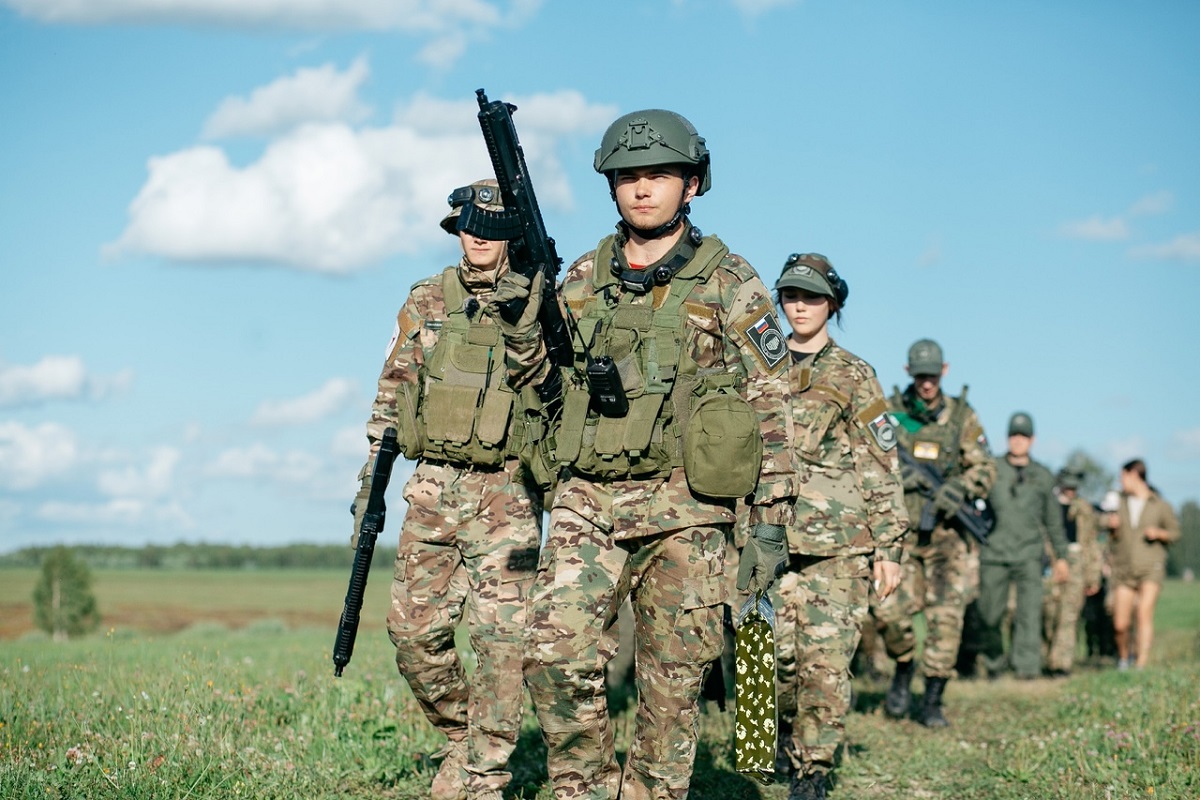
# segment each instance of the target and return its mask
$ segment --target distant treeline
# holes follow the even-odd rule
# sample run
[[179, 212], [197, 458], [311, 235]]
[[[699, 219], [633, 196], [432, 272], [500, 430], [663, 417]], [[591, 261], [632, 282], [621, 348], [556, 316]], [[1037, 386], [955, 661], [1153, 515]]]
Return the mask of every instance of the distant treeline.
[[[73, 554], [93, 569], [128, 569], [132, 568], [167, 569], [349, 569], [355, 553], [346, 545], [328, 545], [301, 543], [270, 547], [178, 543], [166, 546], [148, 545], [139, 548], [95, 545], [78, 545], [70, 548]], [[53, 548], [48, 546], [26, 548], [9, 554], [0, 554], [0, 567], [40, 567], [45, 557]], [[378, 569], [395, 558], [395, 548], [380, 546], [374, 551], [373, 568]]]

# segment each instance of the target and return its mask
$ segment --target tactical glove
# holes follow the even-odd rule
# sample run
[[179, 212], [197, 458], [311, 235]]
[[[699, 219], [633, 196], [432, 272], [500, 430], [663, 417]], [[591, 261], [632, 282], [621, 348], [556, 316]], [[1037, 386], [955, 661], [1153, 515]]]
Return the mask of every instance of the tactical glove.
[[[544, 277], [541, 272], [536, 273], [532, 280], [509, 269], [499, 280], [489, 302], [489, 308], [507, 338], [526, 339], [535, 335]], [[525, 303], [517, 320], [510, 324], [499, 311], [499, 305], [515, 301], [519, 305], [521, 301]]]
[[902, 464], [900, 470], [902, 487], [905, 492], [915, 492], [932, 488], [931, 482], [925, 473], [916, 467], [908, 464]]
[[362, 523], [366, 512], [372, 485], [372, 477], [371, 462], [369, 461], [361, 468], [358, 478], [361, 482], [360, 489], [350, 507], [350, 511], [354, 518], [354, 523], [351, 541], [351, 547], [356, 549]]
[[758, 523], [753, 528], [746, 544], [742, 549], [737, 580], [737, 589], [743, 592], [748, 591], [756, 595], [767, 591], [783, 568], [788, 556], [785, 526], [762, 523]]
[[946, 517], [953, 516], [961, 506], [966, 496], [965, 490], [959, 485], [950, 480], [937, 489], [932, 498], [934, 508]]

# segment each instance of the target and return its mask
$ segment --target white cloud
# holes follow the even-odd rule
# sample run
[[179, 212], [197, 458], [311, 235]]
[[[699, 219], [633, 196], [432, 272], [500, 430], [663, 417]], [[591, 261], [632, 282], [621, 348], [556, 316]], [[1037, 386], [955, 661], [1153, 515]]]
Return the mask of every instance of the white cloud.
[[167, 494], [171, 488], [173, 475], [181, 456], [180, 451], [174, 448], [163, 446], [154, 449], [150, 454], [149, 462], [143, 466], [128, 466], [116, 469], [101, 470], [97, 479], [97, 486], [102, 493], [111, 497], [127, 499], [135, 498], [150, 499], [161, 497]]
[[370, 74], [366, 58], [360, 57], [343, 73], [330, 63], [316, 68], [304, 68], [253, 91], [248, 98], [232, 97], [225, 99], [204, 125], [203, 138], [210, 139], [235, 136], [276, 134], [307, 122], [361, 121], [369, 115], [370, 109], [358, 99], [358, 90]]
[[[445, 238], [437, 224], [443, 214], [448, 191], [492, 172], [476, 119], [478, 107], [474, 100], [448, 101], [418, 95], [397, 110], [394, 123], [386, 127], [355, 129], [344, 123], [306, 123], [269, 144], [259, 160], [241, 169], [232, 165], [223, 150], [206, 145], [150, 159], [148, 180], [130, 206], [130, 223], [119, 239], [104, 249], [110, 257], [140, 252], [185, 262], [258, 262], [328, 273], [345, 273], [395, 254], [414, 253]], [[618, 113], [614, 107], [590, 104], [575, 91], [515, 99], [519, 111], [515, 118], [539, 198], [545, 208], [571, 208], [570, 187], [556, 152], [565, 138], [599, 131]]]
[[299, 451], [281, 453], [259, 443], [243, 448], [234, 448], [222, 452], [206, 471], [211, 477], [245, 479], [263, 479], [281, 483], [310, 483], [317, 479], [321, 468], [321, 461], [310, 454]]
[[1168, 448], [1168, 454], [1172, 459], [1181, 460], [1200, 460], [1200, 427], [1176, 431], [1173, 435]]
[[41, 504], [33, 513], [37, 518], [53, 523], [94, 527], [106, 525], [116, 525], [127, 526], [153, 523], [174, 529], [195, 527], [195, 522], [181, 507], [174, 503], [163, 504], [151, 503], [139, 499], [118, 498], [100, 503], [71, 503], [56, 501]]
[[1189, 263], [1200, 263], [1200, 232], [1181, 235], [1167, 242], [1131, 248], [1129, 252], [1132, 257], [1140, 259], [1152, 259], [1184, 262]]
[[53, 423], [44, 423], [31, 429], [14, 422], [0, 422], [0, 488], [12, 490], [25, 490], [34, 488], [53, 476], [65, 473], [75, 466], [78, 460], [78, 450], [74, 434], [64, 426]]
[[1094, 216], [1089, 219], [1065, 223], [1059, 229], [1061, 235], [1067, 238], [1080, 239], [1091, 241], [1117, 241], [1126, 239], [1129, 235], [1128, 225], [1122, 217], [1103, 218], [1099, 216]]
[[369, 446], [366, 436], [365, 425], [350, 427], [343, 427], [336, 432], [330, 444], [330, 454], [337, 458], [366, 460], [369, 455]]
[[1143, 197], [1132, 206], [1129, 212], [1130, 216], [1149, 216], [1158, 215], [1170, 210], [1174, 203], [1174, 195], [1169, 191], [1164, 190]]
[[733, 6], [743, 13], [752, 16], [756, 16], [775, 9], [784, 7], [795, 4], [798, 0], [732, 0]]
[[252, 419], [252, 424], [264, 426], [294, 425], [311, 423], [344, 409], [355, 397], [355, 383], [346, 379], [333, 378], [328, 381], [315, 391], [301, 397], [280, 401], [264, 401], [257, 409]]
[[1064, 223], [1059, 228], [1059, 234], [1067, 238], [1095, 241], [1120, 241], [1129, 238], [1130, 234], [1129, 222], [1130, 218], [1159, 215], [1169, 210], [1174, 205], [1174, 195], [1170, 191], [1164, 190], [1141, 197], [1123, 214], [1107, 218], [1096, 214], [1088, 219]]
[[289, 0], [3, 0], [6, 4], [27, 16], [47, 22], [84, 24], [115, 23], [197, 24], [233, 28], [397, 30], [423, 32], [443, 30], [449, 26], [467, 24], [489, 27], [520, 22], [540, 6], [540, 2], [517, 0], [507, 3], [478, 0]]
[[37, 404], [54, 400], [67, 400], [87, 398], [98, 399], [127, 387], [132, 382], [132, 372], [128, 370], [109, 376], [89, 375], [82, 360], [77, 356], [46, 356], [31, 366], [0, 364], [0, 407]]

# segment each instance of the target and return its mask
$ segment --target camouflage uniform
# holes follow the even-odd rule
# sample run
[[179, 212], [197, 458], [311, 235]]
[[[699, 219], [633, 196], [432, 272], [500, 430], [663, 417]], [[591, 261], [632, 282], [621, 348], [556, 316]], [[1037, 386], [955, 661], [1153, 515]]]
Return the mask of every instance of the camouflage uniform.
[[1097, 514], [1089, 501], [1076, 495], [1063, 505], [1064, 525], [1068, 542], [1069, 580], [1064, 584], [1055, 583], [1049, 576], [1044, 579], [1043, 631], [1046, 648], [1046, 666], [1052, 672], [1069, 673], [1073, 666], [1078, 644], [1078, 623], [1088, 589], [1098, 590], [1101, 584], [1101, 554], [1097, 537]]
[[[596, 466], [582, 467], [580, 458], [563, 458], [570, 426], [561, 419], [555, 423], [551, 454], [563, 467], [529, 605], [531, 636], [524, 669], [548, 748], [548, 769], [556, 798], [687, 798], [698, 743], [698, 697], [707, 671], [722, 650], [722, 603], [726, 600], [725, 567], [726, 535], [735, 521], [735, 502], [695, 494], [676, 453], [666, 455], [673, 465], [642, 477], [597, 474]], [[764, 453], [751, 513], [757, 520], [782, 525], [790, 521], [794, 479], [783, 342], [766, 354], [751, 332], [759, 322], [780, 332], [766, 288], [750, 265], [709, 236], [698, 252], [717, 252], [711, 273], [689, 275], [699, 254], [668, 283], [644, 294], [623, 289], [608, 266], [614, 243], [611, 237], [570, 266], [561, 288], [561, 297], [581, 325], [601, 306], [630, 315], [675, 309], [679, 364], [656, 363], [656, 374], [678, 374], [675, 388], [686, 388], [684, 362], [697, 366], [702, 375], [721, 375], [758, 413]], [[617, 611], [628, 595], [634, 608], [638, 704], [634, 734], [623, 772], [616, 761], [604, 687], [604, 667], [615, 651]], [[543, 342], [536, 335], [507, 339], [513, 385], [540, 385], [550, 375]], [[655, 428], [651, 445], [681, 435], [691, 392], [672, 391], [663, 405], [669, 424]], [[563, 372], [565, 390], [579, 389], [581, 379], [576, 369]], [[595, 411], [588, 416], [589, 438], [594, 435]]]
[[[396, 649], [396, 662], [430, 722], [449, 738], [448, 756], [466, 762], [458, 776], [439, 776], [467, 793], [449, 796], [498, 798], [511, 779], [507, 764], [518, 738], [523, 706], [522, 663], [528, 590], [533, 578], [540, 535], [541, 496], [526, 483], [525, 470], [514, 456], [500, 453], [493, 464], [479, 465], [466, 458], [429, 458], [431, 431], [422, 426], [410, 446], [426, 448], [403, 492], [408, 508], [400, 535], [387, 628]], [[434, 349], [459, 325], [469, 323], [493, 330], [499, 348], [499, 331], [490, 317], [477, 311], [489, 297], [495, 279], [469, 267], [465, 257], [458, 267], [416, 284], [400, 312], [367, 429], [373, 447], [387, 426], [414, 427], [407, 405], [415, 400], [419, 415], [429, 413], [427, 374], [442, 352]], [[479, 664], [469, 679], [455, 648], [455, 632], [466, 610], [469, 638]], [[520, 411], [514, 413], [502, 449], [520, 430]], [[504, 383], [502, 356], [491, 379]]]
[[[965, 608], [978, 590], [979, 556], [974, 541], [940, 521], [930, 534], [914, 534], [908, 539], [899, 590], [882, 602], [873, 599], [872, 612], [884, 629], [884, 637], [889, 656], [899, 662], [911, 662], [917, 646], [912, 617], [923, 610], [926, 622], [922, 667], [924, 678], [949, 679], [954, 673]], [[910, 386], [902, 396], [893, 397], [892, 412], [917, 421], [922, 427], [942, 426], [944, 430], [934, 431], [952, 452], [941, 452], [938, 457], [949, 461], [945, 478], [959, 482], [970, 498], [986, 497], [996, 473], [983, 429], [974, 411], [962, 400], [942, 394], [940, 407], [918, 414], [914, 389]], [[918, 492], [904, 492], [910, 520], [918, 519], [926, 499]], [[913, 449], [915, 434], [902, 424], [895, 427], [901, 444], [920, 457]]]
[[844, 735], [844, 719], [851, 705], [850, 665], [867, 612], [872, 560], [900, 562], [908, 518], [899, 481], [894, 432], [887, 417], [887, 404], [871, 366], [831, 341], [821, 351], [791, 367], [790, 374], [800, 470], [795, 524], [787, 529], [791, 562], [774, 591], [781, 733], [791, 732], [790, 741], [781, 742], [797, 774], [830, 770]]

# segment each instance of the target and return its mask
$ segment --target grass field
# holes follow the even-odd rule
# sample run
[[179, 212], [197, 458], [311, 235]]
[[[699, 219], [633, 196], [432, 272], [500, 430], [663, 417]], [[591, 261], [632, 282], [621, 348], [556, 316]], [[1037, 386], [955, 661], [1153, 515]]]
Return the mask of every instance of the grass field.
[[[338, 572], [97, 572], [95, 587], [105, 624], [101, 634], [61, 645], [27, 633], [34, 571], [2, 570], [0, 579], [0, 798], [419, 798], [427, 796], [431, 772], [428, 756], [441, 746], [397, 675], [381, 621], [386, 607], [387, 576], [379, 572], [369, 586], [364, 627], [345, 677], [333, 679], [330, 650], [347, 578]], [[934, 798], [1016, 800], [1026, 798], [1200, 798], [1200, 585], [1170, 583], [1162, 595], [1153, 665], [1140, 673], [1085, 669], [1066, 681], [952, 683], [947, 692], [948, 731], [929, 731], [914, 722], [889, 722], [879, 710], [885, 686], [857, 682], [857, 711], [848, 720], [848, 744], [832, 799]], [[691, 796], [696, 800], [783, 800], [787, 786], [761, 787], [732, 772], [730, 715], [713, 712], [703, 716], [703, 739]], [[530, 714], [514, 762], [513, 797], [550, 800], [539, 733]], [[616, 718], [619, 750], [630, 736], [631, 710]]]

